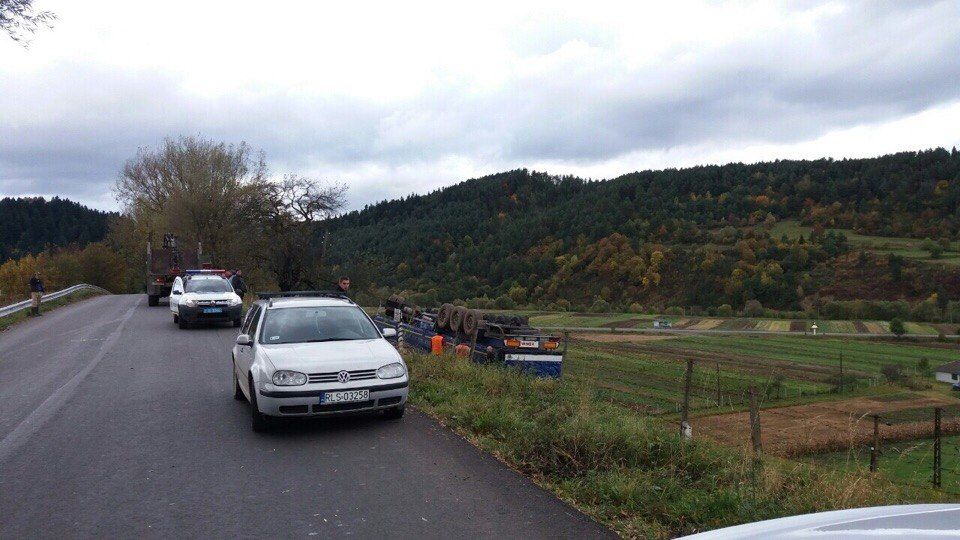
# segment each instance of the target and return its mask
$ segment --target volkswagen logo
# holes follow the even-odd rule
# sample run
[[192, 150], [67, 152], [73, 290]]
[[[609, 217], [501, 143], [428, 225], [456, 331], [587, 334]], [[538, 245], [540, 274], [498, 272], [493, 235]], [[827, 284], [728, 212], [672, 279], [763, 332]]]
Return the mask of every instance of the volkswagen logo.
[[349, 382], [350, 378], [350, 376], [349, 372], [345, 371], [340, 371], [337, 376], [340, 383], [345, 383]]

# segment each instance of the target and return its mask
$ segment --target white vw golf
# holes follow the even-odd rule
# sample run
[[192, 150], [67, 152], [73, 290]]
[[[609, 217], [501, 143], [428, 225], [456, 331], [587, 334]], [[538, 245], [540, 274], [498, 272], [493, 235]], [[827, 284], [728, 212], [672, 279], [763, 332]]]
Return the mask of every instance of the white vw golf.
[[362, 309], [342, 294], [317, 291], [284, 293], [262, 293], [248, 311], [232, 351], [235, 399], [246, 399], [251, 403], [252, 426], [255, 432], [268, 429], [274, 417], [286, 417], [330, 415], [366, 411], [381, 411], [389, 418], [397, 419], [403, 416], [409, 381], [406, 366], [398, 352], [385, 338], [395, 336], [393, 328], [382, 333]]

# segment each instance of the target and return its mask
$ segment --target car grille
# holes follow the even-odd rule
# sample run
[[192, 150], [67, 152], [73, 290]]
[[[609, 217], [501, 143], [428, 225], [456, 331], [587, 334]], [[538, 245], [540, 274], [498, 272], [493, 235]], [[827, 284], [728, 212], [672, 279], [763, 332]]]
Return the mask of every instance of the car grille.
[[229, 306], [229, 300], [197, 300], [197, 306]]
[[356, 410], [370, 408], [374, 406], [375, 402], [374, 400], [367, 400], [369, 401], [357, 402], [352, 402], [324, 405], [314, 405], [313, 408], [314, 413]]
[[[308, 374], [309, 382], [312, 383], [319, 383], [338, 382], [338, 376], [339, 372], [327, 372], [325, 373], [314, 373]], [[376, 378], [376, 369], [369, 369], [367, 370], [352, 370], [347, 372], [350, 374], [350, 381], [368, 380]]]

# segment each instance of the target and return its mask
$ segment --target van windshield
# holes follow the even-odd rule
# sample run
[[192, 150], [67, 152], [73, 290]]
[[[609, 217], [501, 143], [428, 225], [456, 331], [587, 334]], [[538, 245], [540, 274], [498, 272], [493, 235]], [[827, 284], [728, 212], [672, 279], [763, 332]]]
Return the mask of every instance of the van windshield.
[[272, 309], [267, 311], [260, 336], [260, 344], [280, 344], [375, 339], [381, 337], [376, 328], [359, 308], [352, 306], [328, 306], [326, 307], [296, 307]]

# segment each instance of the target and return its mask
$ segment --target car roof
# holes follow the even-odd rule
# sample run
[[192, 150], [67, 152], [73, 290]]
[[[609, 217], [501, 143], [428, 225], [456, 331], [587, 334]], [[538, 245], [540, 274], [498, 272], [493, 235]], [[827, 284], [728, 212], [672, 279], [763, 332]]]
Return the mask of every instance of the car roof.
[[357, 305], [348, 299], [325, 297], [290, 297], [286, 298], [275, 298], [271, 301], [266, 299], [258, 300], [257, 303], [264, 304], [271, 309], [291, 307], [332, 307], [355, 306]]

